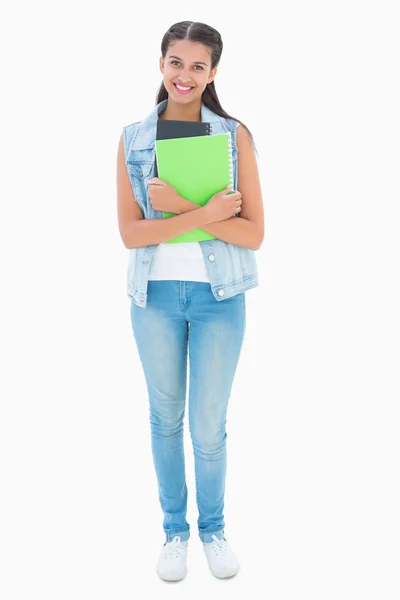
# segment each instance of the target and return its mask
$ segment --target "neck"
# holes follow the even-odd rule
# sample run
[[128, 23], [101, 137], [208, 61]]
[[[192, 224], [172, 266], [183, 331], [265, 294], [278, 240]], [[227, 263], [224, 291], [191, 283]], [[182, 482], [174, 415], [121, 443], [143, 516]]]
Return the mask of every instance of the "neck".
[[168, 97], [168, 102], [166, 107], [164, 111], [159, 114], [159, 119], [168, 120], [195, 121], [201, 122], [201, 100], [184, 105], [176, 103]]

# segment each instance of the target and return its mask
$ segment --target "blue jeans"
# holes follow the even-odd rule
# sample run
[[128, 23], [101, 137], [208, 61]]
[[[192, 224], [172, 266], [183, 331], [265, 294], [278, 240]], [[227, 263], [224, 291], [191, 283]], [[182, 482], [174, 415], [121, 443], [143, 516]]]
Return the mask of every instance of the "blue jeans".
[[175, 535], [180, 535], [182, 541], [190, 538], [190, 527], [186, 519], [187, 507], [187, 490], [185, 472], [183, 419], [185, 414], [188, 355], [190, 375], [188, 401], [189, 409], [189, 429], [193, 447], [198, 515], [198, 531], [201, 541], [210, 543], [212, 534], [222, 537], [225, 525], [223, 516], [226, 469], [226, 416], [229, 399], [245, 331], [245, 292], [221, 301], [215, 300], [209, 283], [173, 280], [153, 281], [148, 281], [148, 297], [146, 309], [131, 302], [131, 318], [133, 333], [142, 365], [149, 395], [151, 442], [152, 452], [158, 484], [159, 499], [164, 516], [163, 526], [167, 541], [171, 541]]

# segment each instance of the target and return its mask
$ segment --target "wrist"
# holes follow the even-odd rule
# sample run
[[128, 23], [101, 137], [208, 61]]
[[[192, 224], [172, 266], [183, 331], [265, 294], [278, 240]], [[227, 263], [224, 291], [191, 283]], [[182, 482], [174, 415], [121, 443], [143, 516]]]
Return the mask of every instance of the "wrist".
[[198, 209], [199, 207], [197, 204], [193, 203], [178, 195], [176, 205], [179, 212], [176, 214], [182, 214]]
[[204, 225], [208, 225], [213, 223], [216, 221], [211, 217], [211, 213], [210, 208], [207, 204], [200, 208], [201, 212], [202, 210], [202, 215], [204, 219]]
[[177, 195], [175, 201], [175, 208], [174, 212], [178, 215], [183, 214], [184, 210], [183, 198], [181, 196]]

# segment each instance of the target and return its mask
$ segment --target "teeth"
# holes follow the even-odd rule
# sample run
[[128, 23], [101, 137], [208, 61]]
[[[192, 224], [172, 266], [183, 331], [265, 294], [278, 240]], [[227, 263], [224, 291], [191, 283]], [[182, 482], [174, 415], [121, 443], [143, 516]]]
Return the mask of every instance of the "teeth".
[[176, 87], [181, 90], [183, 91], [187, 91], [188, 90], [192, 88], [190, 87], [184, 87], [180, 86], [177, 84], [176, 83]]

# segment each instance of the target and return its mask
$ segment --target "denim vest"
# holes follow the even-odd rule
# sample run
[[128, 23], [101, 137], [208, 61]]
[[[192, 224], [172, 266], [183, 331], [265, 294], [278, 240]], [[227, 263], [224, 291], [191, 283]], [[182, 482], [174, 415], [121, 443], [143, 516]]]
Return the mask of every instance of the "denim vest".
[[[258, 286], [258, 275], [255, 254], [253, 250], [225, 242], [216, 238], [199, 242], [202, 250], [210, 281], [212, 292], [218, 302], [254, 287]], [[158, 115], [167, 107], [167, 99], [156, 106], [145, 120], [122, 127], [125, 152], [125, 163], [136, 201], [142, 210], [144, 218], [162, 218], [162, 212], [153, 209], [148, 196], [147, 183], [154, 175], [155, 143]], [[157, 245], [130, 249], [127, 277], [127, 295], [140, 307], [146, 308], [148, 279], [152, 257]], [[211, 134], [231, 132], [232, 138], [232, 151], [234, 186], [236, 191], [238, 178], [237, 167], [236, 121], [218, 116], [202, 103], [201, 108], [201, 121], [211, 123]]]

